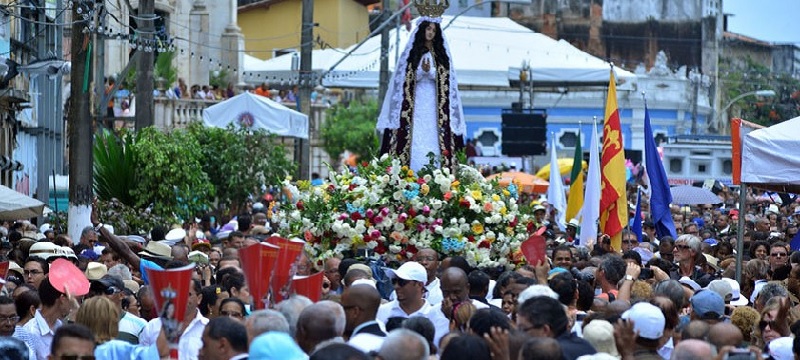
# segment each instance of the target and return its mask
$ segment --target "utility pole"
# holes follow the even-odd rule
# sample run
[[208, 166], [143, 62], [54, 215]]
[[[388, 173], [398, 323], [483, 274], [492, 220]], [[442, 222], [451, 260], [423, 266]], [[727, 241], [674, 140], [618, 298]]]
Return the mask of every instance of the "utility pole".
[[[92, 211], [93, 189], [93, 156], [92, 152], [93, 140], [92, 120], [90, 109], [90, 94], [89, 81], [92, 72], [86, 67], [90, 62], [92, 44], [88, 40], [92, 37], [83, 30], [87, 28], [85, 21], [77, 21], [72, 24], [71, 31], [71, 48], [70, 53], [72, 62], [70, 87], [72, 100], [68, 115], [69, 129], [69, 197], [68, 232], [75, 244], [79, 239], [82, 228], [91, 224], [90, 216]], [[80, 7], [76, 4], [72, 10], [72, 19], [81, 19]]]
[[154, 124], [153, 96], [154, 84], [153, 85], [154, 73], [153, 75], [155, 46], [154, 37], [154, 0], [140, 0], [137, 13], [140, 18], [136, 21], [140, 24], [138, 33], [140, 42], [146, 49], [140, 54], [137, 72], [137, 80], [135, 96], [136, 100], [135, 127], [137, 131]]
[[[381, 57], [379, 79], [379, 95], [378, 99], [379, 109], [383, 102], [389, 86], [389, 60], [388, 56], [390, 27], [387, 25], [382, 28], [381, 35]], [[390, 1], [388, 0], [383, 0], [382, 4], [381, 23], [387, 21], [390, 15], [389, 11]]]
[[311, 132], [314, 131], [315, 122], [311, 110], [311, 94], [314, 84], [314, 78], [312, 72], [313, 30], [315, 25], [313, 21], [313, 8], [314, 0], [303, 0], [302, 5], [302, 23], [299, 86], [300, 111], [309, 116], [309, 139], [297, 139], [297, 145], [295, 151], [295, 160], [299, 165], [299, 175], [300, 179], [310, 179], [310, 146]]

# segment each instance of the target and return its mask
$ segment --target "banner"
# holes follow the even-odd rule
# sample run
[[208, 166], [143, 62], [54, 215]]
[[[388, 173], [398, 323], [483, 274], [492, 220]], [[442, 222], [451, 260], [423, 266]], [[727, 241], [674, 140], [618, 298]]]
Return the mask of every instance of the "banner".
[[573, 163], [570, 178], [570, 184], [569, 195], [567, 200], [566, 221], [570, 221], [575, 218], [577, 218], [580, 210], [583, 206], [584, 198], [584, 177], [582, 164], [583, 160], [581, 133], [579, 129], [573, 159]]
[[239, 255], [245, 277], [256, 309], [265, 309], [267, 304], [271, 301], [272, 297], [269, 292], [270, 284], [278, 258], [280, 250], [279, 246], [267, 243], [258, 243], [239, 250]]
[[267, 239], [268, 243], [278, 246], [280, 248], [275, 268], [273, 273], [270, 287], [273, 299], [273, 303], [278, 303], [284, 299], [291, 295], [291, 281], [296, 272], [296, 264], [305, 245], [305, 242], [296, 238], [291, 240], [276, 236]]
[[313, 302], [318, 302], [321, 298], [324, 273], [323, 272], [319, 272], [312, 275], [304, 276], [294, 276], [292, 280], [292, 286], [294, 289], [294, 293], [308, 297]]
[[191, 264], [180, 268], [162, 270], [145, 268], [153, 291], [155, 301], [155, 305], [168, 341], [170, 344], [170, 357], [174, 359], [178, 359], [178, 344], [181, 334], [180, 324], [185, 319], [189, 293], [192, 286], [192, 275], [196, 264]]

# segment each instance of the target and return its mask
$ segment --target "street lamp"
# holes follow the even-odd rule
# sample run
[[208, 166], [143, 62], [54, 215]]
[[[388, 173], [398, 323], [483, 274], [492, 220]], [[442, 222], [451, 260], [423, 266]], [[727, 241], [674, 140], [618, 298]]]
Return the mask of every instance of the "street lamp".
[[748, 96], [752, 96], [754, 95], [760, 97], [776, 97], [776, 92], [772, 90], [755, 90], [757, 91], [752, 91], [741, 94], [736, 97], [729, 102], [720, 112], [717, 117], [717, 124], [721, 124], [723, 119], [724, 114], [726, 114], [728, 109], [737, 101]]

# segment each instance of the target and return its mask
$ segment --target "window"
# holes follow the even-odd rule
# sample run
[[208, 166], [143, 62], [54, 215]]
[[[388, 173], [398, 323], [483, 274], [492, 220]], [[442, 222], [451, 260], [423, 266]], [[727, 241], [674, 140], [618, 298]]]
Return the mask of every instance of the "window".
[[669, 160], [669, 164], [670, 172], [672, 173], [682, 173], [682, 159], [677, 158], [673, 158]]
[[722, 161], [722, 170], [725, 175], [729, 175], [732, 174], [732, 160], [730, 159], [726, 159]]
[[491, 131], [483, 130], [476, 138], [481, 146], [486, 147], [492, 147], [496, 146], [498, 141], [499, 141], [499, 137], [495, 133]]
[[706, 173], [707, 171], [707, 166], [704, 164], [699, 164], [697, 170], [698, 173]]
[[565, 132], [559, 137], [559, 141], [563, 148], [575, 148], [578, 142], [578, 137], [576, 133], [574, 132]]

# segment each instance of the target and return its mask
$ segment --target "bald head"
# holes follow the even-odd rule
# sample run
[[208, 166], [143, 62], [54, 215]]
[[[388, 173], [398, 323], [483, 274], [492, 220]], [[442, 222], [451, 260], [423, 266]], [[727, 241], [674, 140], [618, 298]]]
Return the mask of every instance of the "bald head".
[[449, 299], [454, 304], [469, 300], [469, 287], [468, 276], [461, 268], [455, 267], [449, 267], [442, 272], [440, 286], [442, 294], [445, 299]]
[[296, 340], [298, 344], [306, 353], [310, 354], [319, 343], [339, 337], [343, 335], [346, 321], [344, 310], [340, 304], [326, 300], [310, 305], [303, 310], [298, 320], [297, 327]]
[[686, 325], [681, 334], [681, 338], [685, 340], [691, 339], [706, 340], [709, 334], [710, 326], [707, 322], [699, 320], [693, 320], [687, 325]]
[[692, 360], [704, 360], [713, 358], [712, 349], [710, 344], [704, 341], [693, 339], [679, 341], [680, 342], [675, 346], [670, 359]]
[[718, 323], [710, 327], [708, 338], [710, 343], [711, 342], [718, 350], [725, 346], [729, 346], [738, 347], [743, 342], [744, 338], [738, 327], [730, 323]]
[[345, 297], [349, 300], [348, 304], [356, 305], [363, 311], [367, 313], [374, 320], [381, 302], [381, 297], [379, 292], [375, 287], [365, 284], [357, 284], [345, 290], [342, 296], [343, 301]]

